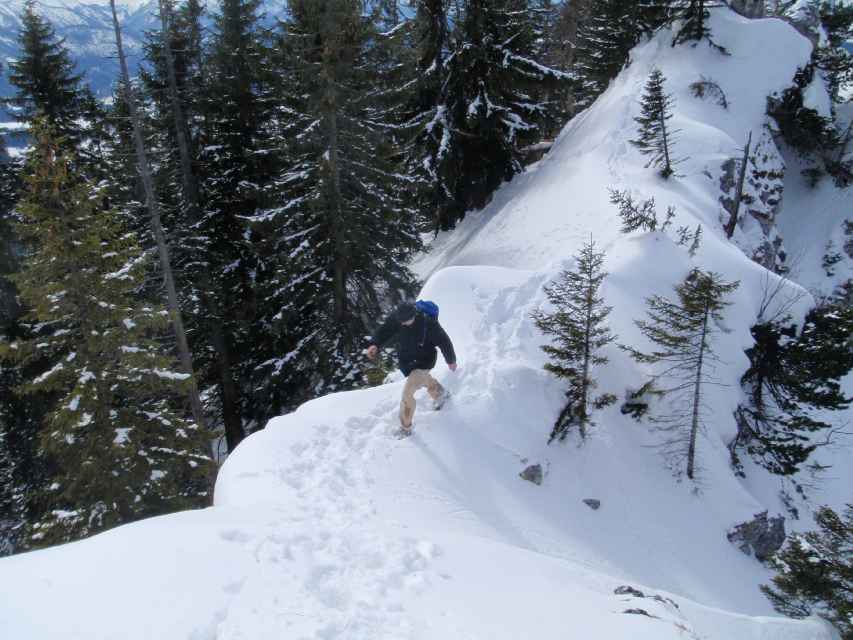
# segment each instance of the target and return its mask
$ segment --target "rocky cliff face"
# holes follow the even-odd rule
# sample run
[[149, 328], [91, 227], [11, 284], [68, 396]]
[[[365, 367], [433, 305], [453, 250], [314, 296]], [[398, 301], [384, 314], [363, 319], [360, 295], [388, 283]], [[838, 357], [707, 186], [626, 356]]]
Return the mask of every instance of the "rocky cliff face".
[[730, 3], [731, 8], [742, 15], [749, 18], [761, 18], [765, 17], [766, 9], [765, 4], [765, 0], [732, 0]]

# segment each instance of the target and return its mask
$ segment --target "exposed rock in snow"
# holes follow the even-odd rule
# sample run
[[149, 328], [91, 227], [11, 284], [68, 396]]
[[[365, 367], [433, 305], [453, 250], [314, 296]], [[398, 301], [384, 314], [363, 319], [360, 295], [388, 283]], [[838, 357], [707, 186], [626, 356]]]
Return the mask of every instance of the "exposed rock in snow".
[[522, 478], [537, 485], [541, 485], [543, 480], [543, 471], [540, 464], [534, 464], [536, 465], [531, 465], [524, 469], [519, 475]]
[[641, 598], [645, 597], [643, 592], [635, 588], [628, 585], [623, 585], [614, 589], [614, 594], [619, 595], [628, 595]]
[[733, 10], [742, 15], [752, 19], [765, 17], [765, 0], [731, 0], [730, 5]]
[[594, 511], [599, 509], [601, 505], [601, 501], [597, 499], [592, 499], [588, 498], [583, 500], [584, 503]]

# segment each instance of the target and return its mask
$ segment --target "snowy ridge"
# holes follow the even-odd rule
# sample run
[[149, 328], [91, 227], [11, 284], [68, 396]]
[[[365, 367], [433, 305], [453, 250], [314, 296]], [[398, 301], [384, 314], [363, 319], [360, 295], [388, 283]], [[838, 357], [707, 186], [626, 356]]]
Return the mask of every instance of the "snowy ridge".
[[[779, 20], [748, 21], [721, 11], [713, 17], [714, 38], [734, 53], [729, 60], [703, 46], [671, 48], [667, 32], [635, 50], [634, 62], [592, 108], [569, 125], [541, 164], [501, 189], [487, 210], [470, 215], [457, 232], [441, 239], [417, 266], [428, 279], [421, 297], [436, 301], [460, 358], [455, 374], [439, 364], [435, 374], [454, 396], [439, 413], [420, 402], [412, 438], [394, 439], [401, 382], [315, 399], [242, 442], [220, 471], [214, 508], [141, 521], [77, 543], [0, 560], [3, 582], [16, 586], [0, 601], [0, 632], [7, 637], [35, 639], [191, 639], [498, 640], [565, 637], [646, 640], [834, 640], [838, 637], [823, 621], [779, 619], [757, 588], [771, 573], [726, 541], [726, 530], [760, 511], [782, 512], [778, 479], [752, 472], [742, 481], [729, 470], [726, 444], [735, 432], [731, 415], [740, 398], [737, 385], [712, 389], [707, 400], [714, 409], [700, 443], [701, 483], [677, 482], [653, 447], [661, 437], [620, 412], [617, 405], [597, 413], [588, 442], [547, 446], [546, 439], [564, 389], [542, 369], [541, 338], [529, 313], [544, 304], [543, 287], [591, 235], [608, 250], [604, 296], [614, 308], [611, 325], [620, 342], [642, 345], [633, 320], [643, 316], [645, 295], [666, 294], [695, 264], [739, 281], [719, 344], [721, 382], [733, 385], [746, 365], [744, 354], [767, 280], [765, 272], [724, 237], [718, 217], [718, 167], [763, 120], [765, 95], [785, 88], [811, 51], [808, 41]], [[661, 67], [678, 102], [674, 121], [683, 131], [678, 153], [690, 156], [677, 180], [661, 182], [631, 145], [638, 96], [652, 64]], [[678, 208], [677, 226], [703, 224], [706, 236], [695, 259], [664, 233], [624, 236], [606, 194], [609, 185]], [[609, 364], [598, 371], [599, 391], [623, 396], [642, 380], [642, 371], [612, 344]], [[813, 500], [837, 506], [848, 497], [853, 475], [849, 464], [836, 468]], [[730, 111], [692, 97], [686, 88], [702, 73], [720, 82], [733, 105]], [[538, 462], [546, 473], [541, 487], [520, 480], [519, 471]], [[751, 247], [750, 229], [738, 229], [738, 245]], [[849, 450], [837, 450], [822, 461], [849, 460]], [[589, 497], [602, 501], [596, 512], [581, 502]], [[807, 518], [793, 526], [810, 528]]]

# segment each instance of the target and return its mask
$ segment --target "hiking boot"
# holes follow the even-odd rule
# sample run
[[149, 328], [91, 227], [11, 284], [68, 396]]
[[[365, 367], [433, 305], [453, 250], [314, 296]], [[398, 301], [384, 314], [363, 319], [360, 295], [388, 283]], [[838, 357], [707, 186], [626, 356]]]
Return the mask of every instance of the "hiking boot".
[[446, 402], [450, 397], [450, 392], [443, 388], [439, 396], [433, 400], [433, 406], [435, 410], [439, 410], [443, 407]]

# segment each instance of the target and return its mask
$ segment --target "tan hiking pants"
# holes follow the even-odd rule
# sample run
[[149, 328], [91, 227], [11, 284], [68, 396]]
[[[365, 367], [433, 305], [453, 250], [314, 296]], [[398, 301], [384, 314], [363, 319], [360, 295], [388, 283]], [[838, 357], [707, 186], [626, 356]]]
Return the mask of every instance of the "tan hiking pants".
[[418, 390], [425, 387], [433, 400], [438, 399], [444, 390], [442, 386], [433, 378], [428, 370], [415, 369], [408, 376], [404, 386], [400, 408], [400, 418], [401, 426], [406, 429], [411, 428], [416, 406], [416, 401], [414, 395]]

